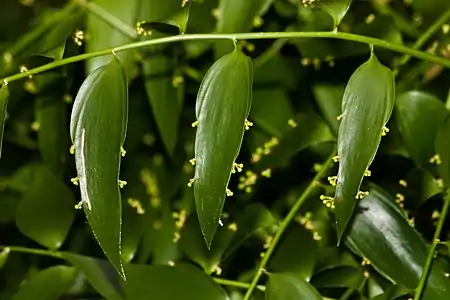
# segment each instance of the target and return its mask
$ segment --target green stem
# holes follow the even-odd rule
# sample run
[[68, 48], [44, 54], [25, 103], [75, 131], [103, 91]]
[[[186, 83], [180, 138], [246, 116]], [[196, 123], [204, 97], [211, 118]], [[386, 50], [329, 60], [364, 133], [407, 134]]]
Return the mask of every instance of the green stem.
[[[421, 36], [417, 39], [412, 48], [417, 50], [421, 48], [442, 26], [450, 17], [450, 10], [448, 10], [439, 17]], [[397, 75], [400, 67], [408, 63], [411, 58], [411, 55], [405, 54], [401, 59], [397, 67], [394, 71], [394, 75]]]
[[43, 249], [39, 249], [29, 248], [18, 246], [0, 246], [0, 250], [10, 249], [8, 250], [11, 252], [16, 252], [32, 254], [57, 258], [63, 258], [61, 252], [56, 251], [52, 251]]
[[317, 186], [317, 182], [321, 180], [332, 165], [333, 158], [335, 155], [334, 151], [323, 165], [321, 169], [309, 184], [300, 197], [291, 209], [286, 217], [282, 221], [275, 234], [269, 247], [267, 251], [264, 255], [249, 288], [246, 293], [243, 300], [249, 300], [251, 295], [255, 288], [262, 274], [265, 270], [265, 268], [279, 241], [284, 232], [304, 202], [311, 194]]
[[[250, 287], [250, 283], [248, 283], [236, 281], [225, 279], [214, 277], [213, 276], [213, 280], [217, 283], [221, 285], [239, 288], [246, 289], [247, 289]], [[262, 291], [265, 291], [265, 286], [257, 286], [258, 289]]]
[[254, 64], [255, 68], [261, 67], [262, 66], [266, 63], [277, 53], [278, 53], [288, 40], [286, 39], [279, 39], [270, 45], [270, 47], [257, 58], [255, 59]]
[[90, 1], [83, 4], [86, 9], [91, 13], [107, 23], [111, 26], [117, 29], [124, 34], [130, 38], [137, 39], [138, 37], [136, 30], [135, 30], [118, 18], [111, 14], [106, 10], [94, 2]]
[[322, 38], [346, 40], [351, 41], [368, 44], [413, 56], [417, 58], [440, 64], [450, 69], [450, 60], [433, 55], [380, 39], [354, 34], [329, 31], [330, 32], [264, 32], [225, 34], [185, 34], [143, 41], [128, 44], [95, 52], [83, 54], [52, 62], [48, 64], [30, 70], [26, 72], [20, 73], [1, 79], [0, 82], [9, 82], [24, 78], [68, 64], [100, 56], [110, 55], [113, 52], [119, 52], [146, 47], [159, 44], [163, 44], [193, 40], [218, 40], [225, 39], [232, 40], [239, 39], [237, 40], [245, 39], [249, 40], [254, 39], [281, 39], [304, 38]]
[[444, 204], [441, 211], [439, 221], [435, 231], [432, 244], [429, 251], [425, 266], [422, 272], [422, 274], [413, 300], [420, 300], [423, 291], [425, 287], [428, 275], [431, 268], [436, 249], [437, 246], [440, 242], [439, 238], [441, 234], [442, 229], [445, 222], [446, 218], [450, 205], [450, 190], [448, 190], [444, 199]]

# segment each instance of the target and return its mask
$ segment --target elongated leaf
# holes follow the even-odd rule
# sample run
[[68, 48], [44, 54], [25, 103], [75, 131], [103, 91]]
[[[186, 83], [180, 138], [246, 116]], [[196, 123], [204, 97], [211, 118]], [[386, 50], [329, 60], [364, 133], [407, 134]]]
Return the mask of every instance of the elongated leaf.
[[249, 113], [251, 105], [252, 83], [252, 61], [237, 48], [233, 52], [216, 61], [208, 71], [203, 80], [198, 93], [196, 107], [196, 114], [198, 122], [195, 144], [195, 154], [196, 164], [194, 182], [194, 190], [195, 200], [200, 226], [206, 242], [209, 247], [214, 236], [223, 208], [226, 192], [235, 160], [240, 150], [244, 132], [244, 125]]
[[16, 223], [19, 230], [26, 236], [46, 247], [53, 249], [61, 247], [72, 225], [75, 216], [74, 205], [74, 198], [72, 193], [48, 168], [41, 166], [33, 172], [32, 179], [29, 186], [17, 208], [16, 215]]
[[437, 167], [446, 187], [450, 187], [450, 127], [450, 117], [447, 117], [442, 124], [439, 129], [436, 140], [435, 145], [436, 143], [436, 151], [439, 155], [441, 162]]
[[71, 118], [71, 135], [75, 148], [75, 158], [81, 192], [83, 207], [92, 230], [98, 242], [108, 258], [120, 274], [124, 277], [121, 258], [121, 198], [119, 188], [119, 180], [121, 149], [125, 139], [128, 114], [128, 95], [126, 78], [124, 70], [118, 60], [114, 57], [110, 63], [95, 70], [84, 82], [79, 91], [75, 100]]
[[[130, 43], [137, 37], [137, 33], [131, 32], [127, 34], [112, 26], [98, 16], [90, 13], [87, 17], [86, 40], [86, 52], [93, 52], [125, 44]], [[139, 10], [139, 0], [133, 0], [124, 1], [118, 0], [95, 0], [94, 3], [102, 10], [104, 10], [106, 14], [110, 14], [114, 18], [134, 29], [137, 20], [137, 14]], [[125, 68], [128, 80], [134, 78], [137, 70], [134, 62], [136, 53], [132, 51], [125, 51], [117, 54], [120, 61]], [[106, 56], [101, 56], [86, 61], [86, 70], [87, 74], [91, 73], [99, 67], [107, 63], [110, 59]]]
[[115, 272], [116, 272], [107, 261], [93, 258], [72, 253], [64, 252], [63, 251], [62, 256], [82, 273], [87, 280], [95, 289], [102, 296], [109, 300], [122, 300], [120, 287], [118, 278]]
[[7, 106], [9, 94], [9, 91], [6, 85], [3, 85], [0, 89], [0, 158], [1, 156], [2, 147], [3, 141], [3, 136], [5, 123], [7, 112]]
[[196, 300], [227, 300], [228, 297], [224, 291], [206, 275], [197, 268], [190, 265], [181, 265], [173, 267], [165, 266], [127, 265], [126, 269], [129, 279], [125, 288], [126, 294], [126, 299], [142, 300], [151, 298], [157, 300], [189, 299]]
[[444, 103], [431, 94], [419, 91], [410, 91], [400, 94], [397, 98], [394, 113], [395, 120], [398, 124], [400, 132], [406, 148], [409, 154], [420, 167], [425, 168], [430, 168], [430, 159], [435, 153], [435, 147], [434, 142], [436, 138], [438, 130], [446, 116], [448, 115]]
[[19, 290], [12, 298], [12, 300], [46, 299], [58, 299], [62, 294], [68, 290], [75, 279], [77, 273], [75, 268], [60, 265], [62, 266], [54, 266], [46, 269], [36, 274], [29, 279], [21, 286]]
[[317, 1], [316, 5], [328, 13], [333, 19], [334, 26], [335, 28], [339, 25], [349, 9], [352, 2], [352, 0], [328, 0], [326, 1]]
[[[349, 229], [346, 243], [359, 255], [368, 259], [374, 268], [394, 283], [413, 289], [417, 287], [428, 253], [427, 246], [417, 231], [410, 226], [393, 199], [378, 187], [372, 186], [369, 191], [369, 195], [359, 202], [353, 223]], [[435, 261], [427, 280], [427, 284], [422, 299], [446, 299], [450, 297], [450, 287], [443, 266], [439, 261]]]
[[312, 275], [317, 256], [318, 249], [317, 244], [313, 239], [312, 233], [303, 227], [295, 227], [290, 230], [277, 247], [269, 265], [271, 270], [282, 273], [289, 273], [294, 275], [298, 278], [309, 281]]
[[322, 300], [323, 298], [313, 286], [301, 279], [293, 275], [289, 274], [278, 273], [274, 273], [270, 275], [268, 284], [267, 285], [266, 295], [265, 300], [277, 300], [281, 299], [286, 300]]
[[7, 247], [3, 249], [0, 253], [0, 270], [2, 269], [6, 262], [9, 256], [10, 250], [11, 249]]
[[59, 98], [55, 101], [54, 97], [43, 97], [37, 99], [36, 120], [39, 124], [38, 139], [39, 148], [44, 161], [51, 169], [56, 174], [61, 175], [66, 158], [68, 146], [67, 135], [66, 106]]
[[370, 165], [376, 153], [381, 140], [383, 128], [389, 120], [394, 105], [395, 89], [394, 79], [391, 71], [380, 63], [372, 52], [370, 59], [358, 68], [351, 77], [346, 87], [342, 102], [342, 114], [343, 118], [339, 127], [338, 142], [339, 167], [335, 198], [335, 210], [338, 240], [340, 240], [350, 219], [356, 203], [356, 198], [365, 172]]

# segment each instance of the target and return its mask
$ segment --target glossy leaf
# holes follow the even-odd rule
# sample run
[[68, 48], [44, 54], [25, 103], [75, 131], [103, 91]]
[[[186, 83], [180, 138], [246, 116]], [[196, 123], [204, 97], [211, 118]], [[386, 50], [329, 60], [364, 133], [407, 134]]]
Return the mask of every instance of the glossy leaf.
[[429, 168], [431, 159], [435, 153], [434, 141], [436, 140], [437, 132], [443, 121], [448, 114], [443, 103], [433, 95], [418, 91], [408, 91], [397, 96], [394, 114], [395, 119], [399, 127], [400, 132], [406, 148], [410, 155], [419, 166], [423, 168]]
[[19, 290], [12, 298], [12, 300], [46, 299], [59, 299], [65, 291], [66, 293], [75, 279], [77, 273], [75, 268], [60, 265], [48, 268], [32, 276], [22, 285]]
[[[359, 202], [353, 222], [349, 229], [346, 243], [359, 255], [368, 259], [376, 270], [394, 283], [413, 289], [417, 287], [428, 253], [427, 246], [417, 231], [409, 225], [403, 214], [395, 204], [395, 200], [390, 197], [378, 187], [372, 186], [369, 191], [369, 195]], [[450, 288], [443, 266], [439, 261], [435, 261], [428, 278], [422, 299], [447, 299], [450, 295]]]
[[309, 281], [313, 273], [313, 271], [317, 257], [318, 248], [316, 243], [313, 239], [312, 233], [305, 228], [295, 226], [297, 227], [292, 228], [280, 242], [275, 251], [269, 265], [271, 271], [282, 273], [289, 273], [295, 275], [297, 278]]
[[289, 274], [278, 273], [270, 274], [269, 279], [267, 286], [265, 300], [277, 300], [281, 299], [288, 300], [322, 300], [323, 298], [319, 293], [313, 286], [301, 279], [293, 275]]
[[317, 1], [316, 6], [324, 10], [325, 11], [332, 17], [334, 25], [334, 28], [338, 27], [350, 7], [352, 0], [329, 0], [327, 1]]
[[121, 292], [118, 278], [115, 272], [116, 272], [107, 261], [93, 258], [72, 253], [64, 252], [63, 251], [62, 256], [81, 272], [87, 280], [95, 289], [102, 296], [109, 300], [122, 300]]
[[81, 193], [83, 207], [90, 226], [98, 242], [108, 258], [120, 274], [124, 277], [121, 258], [121, 198], [119, 188], [119, 179], [121, 152], [126, 133], [128, 113], [128, 93], [125, 72], [118, 60], [114, 57], [110, 63], [99, 68], [86, 79], [80, 89], [75, 100], [71, 118], [71, 135], [75, 150], [75, 158]]
[[208, 300], [227, 300], [228, 297], [221, 287], [216, 284], [213, 280], [198, 269], [190, 265], [181, 265], [173, 267], [165, 266], [129, 265], [126, 266], [126, 271], [128, 275], [128, 282], [125, 288], [126, 299], [142, 300], [147, 299], [151, 295], [152, 299], [159, 300], [185, 299]]
[[31, 181], [28, 188], [24, 194], [22, 200], [17, 207], [16, 216], [16, 224], [19, 230], [26, 236], [32, 239], [45, 247], [56, 249], [62, 246], [72, 224], [75, 216], [74, 205], [75, 201], [72, 193], [69, 188], [60, 181], [48, 168], [41, 166], [34, 170]]
[[312, 86], [315, 99], [324, 118], [331, 127], [336, 136], [339, 130], [339, 124], [338, 117], [341, 113], [342, 99], [345, 89], [345, 87], [341, 85], [321, 84], [317, 84]]
[[226, 192], [235, 160], [240, 150], [244, 132], [245, 122], [250, 112], [252, 92], [252, 61], [237, 48], [233, 52], [216, 61], [208, 71], [203, 80], [198, 93], [196, 107], [196, 114], [198, 122], [195, 144], [195, 154], [196, 164], [194, 180], [194, 190], [195, 200], [200, 226], [207, 245], [210, 247], [213, 238], [222, 212]]
[[[88, 14], [87, 18], [86, 39], [86, 52], [93, 52], [133, 42], [133, 37], [126, 34], [113, 27], [95, 14]], [[128, 25], [129, 27], [134, 28], [137, 21], [137, 14], [139, 10], [139, 0], [122, 1], [112, 0], [94, 0], [95, 4], [120, 21]], [[134, 64], [136, 52], [131, 51], [124, 51], [116, 54], [126, 71], [128, 80], [134, 78], [137, 70]], [[91, 73], [99, 67], [109, 62], [110, 58], [107, 56], [100, 56], [86, 61], [86, 70], [87, 74]]]
[[3, 140], [4, 129], [7, 113], [7, 106], [9, 95], [9, 91], [7, 86], [3, 85], [0, 89], [0, 158], [1, 156]]
[[38, 136], [38, 144], [43, 160], [50, 168], [54, 173], [58, 175], [62, 173], [67, 154], [67, 150], [69, 146], [67, 140], [67, 133], [66, 106], [61, 99], [56, 98], [56, 102], [53, 97], [42, 97], [37, 99], [36, 117], [36, 121], [39, 125]]
[[436, 151], [439, 155], [441, 162], [438, 166], [439, 173], [442, 177], [445, 186], [448, 187], [450, 186], [450, 138], [449, 140], [450, 134], [450, 117], [447, 117], [439, 128], [435, 144], [436, 146]]
[[373, 52], [368, 61], [361, 65], [352, 75], [345, 89], [342, 102], [342, 118], [339, 129], [338, 142], [339, 167], [335, 197], [335, 211], [338, 239], [340, 241], [354, 209], [357, 199], [357, 195], [365, 172], [370, 166], [380, 144], [383, 128], [389, 120], [394, 105], [395, 85], [392, 72], [380, 63]]

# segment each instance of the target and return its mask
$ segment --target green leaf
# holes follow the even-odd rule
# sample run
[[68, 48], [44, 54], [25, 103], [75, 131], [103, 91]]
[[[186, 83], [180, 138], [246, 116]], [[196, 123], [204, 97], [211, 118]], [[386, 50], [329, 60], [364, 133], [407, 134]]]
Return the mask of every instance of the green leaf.
[[[87, 18], [86, 39], [86, 52], [93, 52], [122, 45], [133, 42], [133, 37], [129, 36], [110, 25], [96, 15], [92, 14], [88, 14]], [[135, 27], [137, 21], [137, 14], [139, 10], [139, 0], [133, 0], [126, 1], [116, 0], [94, 0], [95, 4], [115, 18], [132, 28]], [[137, 69], [134, 63], [135, 62], [136, 52], [132, 51], [124, 51], [116, 54], [126, 71], [127, 79], [130, 80], [137, 74]], [[87, 74], [91, 73], [99, 67], [109, 62], [109, 56], [100, 56], [86, 61], [86, 70]]]
[[10, 248], [7, 247], [3, 249], [0, 253], [0, 270], [2, 269], [6, 262], [8, 258], [11, 251], [10, 252]]
[[[395, 200], [373, 184], [364, 200], [359, 201], [353, 223], [349, 228], [346, 243], [359, 255], [368, 259], [373, 267], [384, 276], [395, 284], [402, 285], [410, 289], [415, 289], [419, 282], [428, 252], [427, 246], [417, 231], [409, 225], [402, 212], [395, 204]], [[439, 261], [435, 261], [428, 278], [426, 287], [422, 299], [446, 299], [450, 297], [450, 289], [443, 265]]]
[[449, 9], [450, 9], [450, 3], [446, 1], [438, 0], [416, 0], [412, 1], [412, 6], [416, 12], [423, 14], [431, 19], [429, 20], [433, 22], [433, 18], [437, 18], [439, 16], [444, 12]]
[[330, 126], [335, 134], [337, 136], [339, 129], [339, 124], [338, 117], [341, 113], [342, 99], [345, 89], [344, 85], [340, 85], [324, 84], [320, 83], [316, 84], [312, 87], [315, 99], [324, 118]]
[[211, 278], [195, 267], [188, 265], [182, 264], [174, 267], [164, 266], [130, 265], [126, 265], [126, 272], [128, 275], [128, 281], [125, 289], [126, 299], [142, 300], [151, 298], [155, 300], [171, 300], [175, 299], [198, 300], [227, 300], [228, 296]]
[[339, 167], [335, 197], [335, 211], [338, 240], [339, 242], [351, 217], [355, 206], [360, 186], [365, 172], [369, 167], [377, 151], [381, 140], [383, 129], [390, 117], [394, 105], [395, 91], [395, 84], [392, 72], [380, 63], [372, 52], [369, 60], [360, 66], [352, 75], [345, 89], [342, 102], [342, 119], [339, 129], [338, 142]]
[[318, 251], [317, 243], [313, 239], [311, 232], [305, 228], [296, 226], [289, 231], [277, 247], [271, 260], [269, 265], [270, 269], [280, 273], [290, 273], [303, 280], [309, 281], [313, 273]]
[[252, 61], [237, 48], [231, 53], [224, 56], [214, 63], [205, 76], [200, 87], [197, 98], [196, 113], [198, 124], [195, 143], [195, 154], [196, 164], [194, 182], [194, 188], [195, 202], [200, 225], [206, 244], [210, 247], [213, 238], [222, 212], [226, 192], [235, 160], [239, 152], [242, 142], [246, 118], [248, 117], [251, 105], [252, 83]]
[[30, 184], [17, 208], [16, 215], [16, 224], [21, 233], [42, 245], [49, 248], [54, 249], [61, 247], [72, 225], [75, 216], [74, 205], [74, 198], [72, 193], [48, 168], [41, 166], [34, 170]]
[[109, 300], [122, 300], [121, 292], [119, 288], [119, 281], [115, 271], [107, 261], [93, 258], [72, 253], [64, 252], [63, 251], [62, 256], [79, 270], [100, 295]]
[[439, 173], [443, 180], [446, 187], [450, 187], [450, 138], [449, 140], [450, 134], [450, 117], [447, 117], [439, 128], [437, 136], [435, 143], [436, 147], [436, 151], [440, 157], [441, 163], [437, 165]]
[[435, 178], [427, 171], [423, 169], [414, 169], [409, 172], [405, 179], [407, 184], [407, 187], [402, 188], [401, 193], [404, 195], [408, 202], [408, 205], [413, 205], [416, 210], [420, 208], [423, 203], [430, 198], [438, 194], [443, 192], [443, 188], [438, 186], [439, 185]]
[[352, 2], [352, 0], [329, 0], [327, 1], [318, 1], [314, 4], [325, 11], [332, 17], [334, 25], [334, 28], [337, 28], [346, 14]]
[[0, 158], [1, 156], [4, 130], [5, 122], [7, 114], [7, 106], [9, 95], [9, 91], [7, 86], [3, 85], [0, 89]]
[[[246, 1], [236, 0], [219, 0], [219, 7], [217, 8], [218, 14], [218, 19], [215, 32], [220, 33], [225, 33], [246, 32], [250, 31], [254, 26], [256, 18], [264, 14], [272, 4], [273, 0], [250, 0]], [[215, 45], [215, 57], [218, 58], [232, 50], [232, 44], [228, 41], [218, 41]]]
[[265, 300], [279, 300], [281, 299], [286, 300], [322, 300], [323, 298], [313, 286], [301, 279], [296, 276], [288, 274], [275, 274], [270, 274], [269, 279], [267, 286]]
[[272, 136], [279, 138], [281, 138], [290, 128], [288, 121], [294, 118], [294, 114], [293, 109], [287, 94], [283, 89], [272, 89], [263, 89], [255, 90], [253, 94], [252, 109], [250, 115], [250, 120], [255, 123], [256, 126], [259, 126]]
[[12, 298], [12, 300], [46, 299], [59, 299], [70, 287], [74, 281], [77, 273], [75, 268], [60, 265], [48, 268], [34, 275], [26, 281], [21, 286], [19, 290]]
[[66, 106], [61, 99], [50, 96], [45, 97], [39, 97], [36, 101], [37, 106], [36, 111], [36, 121], [39, 125], [38, 136], [38, 144], [43, 160], [55, 174], [62, 174], [64, 165], [68, 151], [68, 144], [66, 140], [67, 133]]
[[0, 223], [5, 223], [14, 222], [15, 220], [16, 213], [17, 207], [20, 202], [21, 194], [18, 193], [12, 190], [5, 190], [7, 191], [2, 191], [0, 194]]
[[324, 288], [349, 288], [358, 286], [364, 279], [363, 274], [360, 268], [353, 267], [349, 266], [336, 266], [338, 267], [333, 267], [322, 270], [314, 275], [311, 280], [311, 284], [319, 289]]
[[418, 91], [407, 91], [397, 96], [394, 114], [395, 119], [399, 127], [399, 130], [407, 150], [418, 166], [426, 169], [430, 169], [430, 160], [435, 153], [435, 147], [434, 143], [436, 139], [437, 133], [439, 128], [448, 114], [443, 103], [433, 95]]
[[247, 205], [244, 209], [238, 216], [236, 220], [237, 230], [233, 237], [225, 254], [224, 257], [228, 257], [230, 255], [236, 250], [248, 239], [253, 236], [258, 235], [263, 237], [267, 236], [267, 232], [271, 231], [277, 226], [277, 221], [272, 214], [266, 207], [261, 204], [256, 203]]
[[128, 93], [125, 73], [119, 61], [114, 56], [110, 63], [97, 69], [85, 80], [80, 89], [75, 100], [71, 118], [71, 135], [75, 150], [75, 158], [81, 193], [82, 203], [90, 226], [99, 244], [110, 261], [122, 277], [124, 277], [121, 256], [121, 197], [119, 189], [119, 179], [121, 151], [126, 135], [128, 112]]
[[409, 291], [405, 288], [401, 286], [394, 285], [389, 288], [383, 293], [373, 298], [375, 300], [387, 300], [398, 299], [399, 297], [407, 295]]

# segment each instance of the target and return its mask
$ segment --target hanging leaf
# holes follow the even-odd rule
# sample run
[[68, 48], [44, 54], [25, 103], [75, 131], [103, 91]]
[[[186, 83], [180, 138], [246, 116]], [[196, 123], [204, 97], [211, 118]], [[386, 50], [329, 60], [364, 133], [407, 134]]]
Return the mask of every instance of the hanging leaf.
[[[93, 52], [130, 43], [137, 37], [137, 33], [133, 32], [125, 33], [112, 26], [96, 15], [91, 13], [87, 15], [86, 42], [86, 52]], [[112, 0], [95, 0], [94, 5], [109, 14], [120, 22], [122, 22], [132, 28], [134, 28], [137, 21], [137, 14], [139, 11], [139, 0], [122, 1]], [[124, 51], [117, 54], [118, 58], [125, 69], [129, 81], [137, 75], [137, 67], [135, 61], [136, 52], [132, 51]], [[86, 61], [86, 70], [87, 74], [91, 73], [99, 67], [108, 63], [109, 59], [107, 56], [100, 56]]]
[[313, 286], [301, 279], [296, 276], [289, 274], [275, 273], [270, 274], [269, 279], [267, 286], [265, 300], [277, 300], [281, 299], [286, 300], [322, 300], [323, 298], [319, 293]]
[[434, 155], [435, 151], [434, 142], [436, 138], [438, 130], [445, 118], [448, 114], [443, 103], [433, 95], [418, 91], [407, 91], [397, 96], [394, 114], [395, 119], [399, 127], [399, 131], [409, 154], [420, 167], [427, 169], [431, 167], [430, 160]]
[[237, 48], [233, 52], [216, 61], [208, 71], [203, 80], [198, 93], [196, 107], [196, 114], [198, 122], [195, 143], [195, 154], [196, 164], [194, 182], [194, 190], [195, 200], [200, 226], [208, 248], [210, 246], [220, 219], [231, 173], [234, 168], [234, 164], [242, 143], [246, 119], [250, 113], [252, 88], [252, 61]]
[[59, 299], [64, 293], [68, 291], [75, 279], [77, 273], [75, 268], [59, 265], [61, 266], [54, 266], [41, 271], [30, 278], [22, 285], [19, 290], [12, 298], [12, 300], [46, 299]]
[[9, 95], [9, 91], [7, 85], [3, 85], [0, 89], [0, 158], [1, 156], [3, 140], [4, 128], [7, 115], [7, 106]]
[[378, 61], [374, 53], [371, 53], [370, 59], [358, 68], [351, 77], [344, 92], [342, 103], [342, 118], [339, 129], [338, 140], [339, 167], [335, 197], [335, 210], [338, 240], [339, 242], [350, 219], [356, 203], [359, 190], [364, 174], [373, 160], [379, 146], [384, 128], [390, 117], [394, 105], [395, 89], [395, 84], [392, 72]]
[[78, 93], [74, 103], [70, 125], [71, 135], [75, 150], [75, 159], [79, 181], [83, 206], [90, 226], [98, 242], [106, 255], [121, 276], [124, 277], [121, 256], [121, 198], [119, 188], [119, 180], [121, 149], [124, 143], [126, 133], [128, 113], [128, 98], [127, 83], [125, 73], [117, 58], [113, 57], [110, 63], [97, 69], [85, 80]]
[[440, 160], [440, 164], [438, 164], [438, 169], [439, 173], [443, 180], [446, 187], [450, 187], [450, 138], [449, 140], [450, 134], [450, 117], [447, 117], [442, 124], [439, 129], [435, 143], [436, 147], [436, 152], [438, 153]]
[[126, 271], [128, 275], [128, 282], [125, 288], [126, 299], [141, 300], [148, 299], [149, 295], [156, 300], [188, 299], [205, 300], [225, 300], [229, 299], [226, 293], [209, 277], [197, 268], [190, 265], [183, 264], [174, 267], [164, 266], [130, 265], [126, 265]]
[[[409, 225], [402, 211], [395, 205], [395, 200], [375, 185], [371, 185], [368, 196], [358, 203], [354, 219], [348, 231], [346, 242], [349, 247], [360, 256], [368, 259], [373, 267], [381, 274], [396, 284], [404, 286], [409, 289], [415, 289], [419, 282], [428, 254], [428, 248], [419, 233]], [[431, 269], [423, 295], [423, 299], [446, 299], [450, 297], [450, 287], [443, 264], [436, 260]]]
[[314, 4], [325, 11], [332, 17], [334, 25], [334, 28], [337, 28], [346, 14], [352, 2], [352, 0], [328, 0], [326, 1], [318, 1]]
[[16, 224], [19, 230], [26, 236], [40, 244], [51, 249], [58, 249], [64, 242], [73, 222], [75, 216], [74, 205], [74, 198], [72, 193], [49, 169], [44, 166], [40, 166], [35, 169], [28, 187], [23, 196], [17, 208], [16, 215]]
[[269, 266], [272, 271], [283, 273], [289, 273], [295, 275], [297, 278], [309, 281], [313, 273], [318, 251], [317, 243], [313, 239], [312, 233], [305, 228], [296, 226], [289, 231], [277, 247], [271, 260]]
[[36, 100], [36, 121], [39, 125], [38, 136], [38, 145], [44, 162], [49, 166], [53, 173], [58, 175], [62, 174], [64, 164], [66, 159], [68, 144], [66, 141], [67, 134], [66, 109], [66, 104], [63, 103], [61, 99], [53, 97], [48, 96], [46, 97], [41, 97]]
[[64, 252], [63, 251], [62, 256], [82, 273], [86, 279], [95, 289], [102, 296], [109, 300], [122, 300], [119, 282], [116, 272], [107, 261], [93, 258], [72, 253]]

